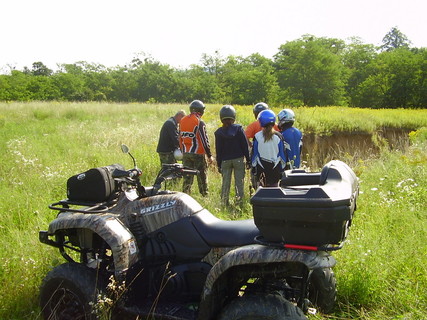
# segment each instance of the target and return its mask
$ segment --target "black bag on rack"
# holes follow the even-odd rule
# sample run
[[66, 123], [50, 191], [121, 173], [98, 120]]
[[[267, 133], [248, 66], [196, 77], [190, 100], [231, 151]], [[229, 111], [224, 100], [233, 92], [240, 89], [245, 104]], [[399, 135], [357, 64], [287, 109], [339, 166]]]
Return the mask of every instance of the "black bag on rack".
[[112, 172], [116, 169], [125, 170], [123, 166], [119, 164], [112, 165], [91, 169], [71, 177], [67, 181], [67, 194], [68, 200], [95, 203], [101, 203], [109, 200], [117, 190], [117, 186], [115, 181], [112, 176]]

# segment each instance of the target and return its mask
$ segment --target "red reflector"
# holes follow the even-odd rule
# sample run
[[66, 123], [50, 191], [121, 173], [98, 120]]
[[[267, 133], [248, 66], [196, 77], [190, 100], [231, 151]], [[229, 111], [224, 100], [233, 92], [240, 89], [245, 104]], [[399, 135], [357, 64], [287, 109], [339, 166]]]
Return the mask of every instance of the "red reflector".
[[284, 244], [285, 249], [286, 248], [293, 249], [305, 250], [316, 251], [318, 250], [318, 247], [312, 246], [299, 245], [289, 244]]

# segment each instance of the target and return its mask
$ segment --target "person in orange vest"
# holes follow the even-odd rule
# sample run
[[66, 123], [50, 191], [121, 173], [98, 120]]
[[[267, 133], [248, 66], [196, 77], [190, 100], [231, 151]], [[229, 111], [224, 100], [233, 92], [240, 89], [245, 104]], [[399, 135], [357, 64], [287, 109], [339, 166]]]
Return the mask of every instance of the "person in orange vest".
[[[248, 140], [250, 148], [251, 146], [252, 148], [252, 141], [254, 138], [256, 133], [257, 133], [262, 130], [262, 128], [259, 121], [258, 122], [258, 117], [259, 113], [265, 110], [269, 109], [269, 107], [266, 103], [262, 102], [256, 103], [253, 109], [253, 113], [255, 118], [255, 121], [249, 124], [245, 130], [245, 134]], [[279, 132], [279, 129], [275, 123], [274, 129]]]
[[[204, 196], [208, 195], [207, 170], [208, 164], [212, 163], [213, 160], [205, 124], [201, 118], [205, 110], [205, 106], [203, 102], [199, 100], [195, 100], [190, 103], [190, 114], [181, 119], [180, 126], [180, 145], [183, 155], [182, 162], [184, 166], [190, 167], [199, 170], [197, 177], [199, 192]], [[190, 193], [194, 178], [192, 175], [185, 175], [183, 183], [183, 193]]]

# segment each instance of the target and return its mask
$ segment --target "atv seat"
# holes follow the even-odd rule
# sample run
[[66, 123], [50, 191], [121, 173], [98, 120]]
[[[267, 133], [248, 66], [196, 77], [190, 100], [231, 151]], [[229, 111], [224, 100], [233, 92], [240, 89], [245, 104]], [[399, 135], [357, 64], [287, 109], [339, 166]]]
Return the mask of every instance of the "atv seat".
[[198, 231], [200, 235], [210, 247], [228, 247], [241, 246], [255, 243], [254, 238], [260, 234], [258, 229], [255, 224], [253, 219], [232, 221], [228, 221], [219, 219], [213, 215], [207, 210], [202, 210], [202, 211], [192, 216], [191, 220], [193, 224]]

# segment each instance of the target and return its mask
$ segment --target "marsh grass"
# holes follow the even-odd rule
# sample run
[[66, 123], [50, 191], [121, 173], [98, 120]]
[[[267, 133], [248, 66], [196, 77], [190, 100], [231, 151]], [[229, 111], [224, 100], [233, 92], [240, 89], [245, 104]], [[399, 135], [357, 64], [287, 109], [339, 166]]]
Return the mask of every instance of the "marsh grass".
[[[165, 120], [180, 109], [188, 109], [182, 105], [83, 103], [0, 103], [0, 278], [0, 319], [39, 319], [38, 287], [49, 269], [64, 261], [56, 250], [38, 242], [38, 231], [46, 229], [56, 213], [46, 208], [49, 204], [66, 197], [65, 186], [68, 177], [93, 167], [117, 163], [132, 167], [131, 159], [120, 152], [120, 143], [127, 143], [143, 171], [143, 184], [150, 185], [160, 167], [158, 157], [155, 151], [160, 127]], [[427, 127], [427, 110], [375, 110], [329, 107], [325, 108], [296, 108], [297, 126], [307, 132], [311, 131], [323, 134], [341, 130], [372, 132], [385, 126], [418, 130], [411, 134], [412, 145], [406, 152], [392, 152], [384, 145], [380, 158], [358, 159], [352, 154], [341, 154], [341, 160], [352, 160], [352, 166], [361, 179], [361, 193], [349, 240], [342, 250], [334, 253], [338, 261], [335, 271], [338, 282], [338, 305], [334, 313], [328, 317], [320, 315], [310, 316], [317, 319], [423, 319], [427, 310], [426, 209], [427, 182], [426, 129], [419, 128]], [[212, 213], [223, 219], [246, 219], [252, 216], [249, 200], [241, 208], [233, 206], [225, 208], [220, 206], [221, 177], [213, 166], [209, 171], [209, 198], [201, 198], [194, 183], [192, 195]], [[213, 133], [220, 125], [218, 118], [220, 105], [208, 105], [204, 118], [213, 145]], [[236, 106], [238, 123], [245, 125], [253, 121], [252, 106]], [[245, 188], [247, 201], [249, 197], [247, 178]]]

